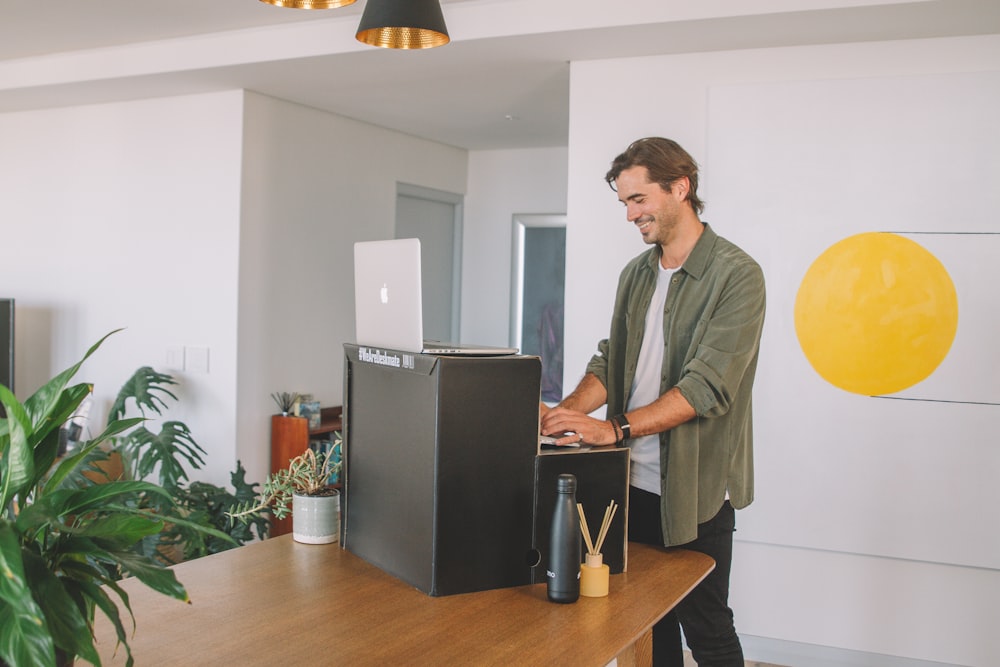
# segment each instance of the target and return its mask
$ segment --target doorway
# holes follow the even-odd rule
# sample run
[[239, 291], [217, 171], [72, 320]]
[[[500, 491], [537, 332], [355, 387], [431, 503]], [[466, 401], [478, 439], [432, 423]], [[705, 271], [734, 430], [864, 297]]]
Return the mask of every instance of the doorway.
[[549, 215], [516, 214], [513, 219], [513, 243], [511, 317], [511, 344], [520, 349], [523, 354], [538, 355], [542, 362], [541, 397], [545, 403], [555, 403], [562, 399], [566, 236], [566, 216], [562, 214]]
[[460, 293], [462, 195], [399, 183], [397, 187], [395, 229], [395, 238], [419, 238], [421, 245], [421, 270], [424, 337], [431, 340], [446, 341], [459, 341], [461, 291]]

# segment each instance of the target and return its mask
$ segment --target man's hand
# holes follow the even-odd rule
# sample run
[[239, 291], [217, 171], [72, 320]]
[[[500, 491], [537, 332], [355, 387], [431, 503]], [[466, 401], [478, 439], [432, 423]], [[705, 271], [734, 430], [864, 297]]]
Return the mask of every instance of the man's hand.
[[604, 421], [593, 418], [582, 412], [561, 407], [556, 407], [545, 412], [541, 420], [541, 434], [557, 437], [555, 444], [559, 446], [575, 444], [583, 444], [601, 446], [615, 444], [617, 440], [613, 425], [608, 421]]

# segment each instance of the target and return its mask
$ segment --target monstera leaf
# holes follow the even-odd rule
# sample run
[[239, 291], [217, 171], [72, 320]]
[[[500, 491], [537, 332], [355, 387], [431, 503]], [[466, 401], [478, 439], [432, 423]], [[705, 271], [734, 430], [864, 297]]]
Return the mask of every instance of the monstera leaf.
[[138, 369], [121, 388], [110, 410], [109, 419], [119, 419], [125, 416], [129, 399], [133, 399], [140, 412], [145, 416], [146, 409], [161, 415], [166, 406], [164, 395], [176, 401], [177, 397], [163, 385], [176, 385], [176, 381], [170, 375], [159, 373], [147, 365]]
[[125, 436], [123, 447], [128, 458], [134, 461], [136, 478], [144, 479], [158, 469], [159, 484], [172, 491], [177, 490], [188, 477], [182, 459], [194, 468], [200, 468], [204, 463], [202, 456], [205, 452], [194, 440], [189, 429], [184, 423], [177, 421], [168, 421], [163, 423], [159, 433], [154, 433], [144, 426], [139, 426]]

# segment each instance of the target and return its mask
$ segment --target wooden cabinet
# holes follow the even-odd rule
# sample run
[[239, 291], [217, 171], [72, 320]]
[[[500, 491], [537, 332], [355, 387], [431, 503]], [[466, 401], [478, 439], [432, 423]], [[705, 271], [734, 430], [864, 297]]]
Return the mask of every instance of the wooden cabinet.
[[[273, 415], [271, 421], [271, 473], [286, 468], [291, 459], [304, 453], [312, 439], [320, 439], [342, 429], [342, 406], [321, 409], [321, 422], [318, 428], [310, 429], [306, 418], [293, 416]], [[286, 534], [292, 532], [292, 520], [290, 516], [280, 520], [272, 520], [272, 528], [270, 533], [272, 537]]]

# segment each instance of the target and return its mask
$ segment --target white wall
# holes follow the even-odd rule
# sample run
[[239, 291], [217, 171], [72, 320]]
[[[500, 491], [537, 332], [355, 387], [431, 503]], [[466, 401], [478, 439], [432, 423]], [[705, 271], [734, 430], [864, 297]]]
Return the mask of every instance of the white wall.
[[[1000, 572], [991, 567], [957, 565], [984, 560], [959, 538], [950, 548], [959, 555], [934, 562], [835, 546], [820, 549], [788, 532], [788, 514], [829, 524], [818, 529], [844, 530], [835, 520], [850, 521], [853, 534], [899, 530], [879, 519], [885, 512], [845, 516], [837, 511], [855, 494], [870, 494], [906, 514], [914, 493], [893, 476], [847, 478], [835, 493], [804, 490], [794, 470], [773, 475], [773, 467], [803, 447], [802, 438], [786, 429], [796, 383], [780, 373], [800, 350], [794, 345], [770, 345], [767, 341], [785, 338], [792, 318], [782, 310], [786, 299], [770, 300], [755, 402], [758, 478], [757, 502], [739, 515], [732, 594], [740, 634], [905, 658], [968, 665], [992, 665], [1000, 661], [1000, 639], [988, 627], [1000, 589]], [[775, 230], [745, 227], [744, 220], [762, 216], [758, 206], [781, 206], [781, 199], [727, 201], [722, 174], [782, 194], [767, 169], [733, 169], [731, 151], [718, 149], [709, 103], [711, 91], [737, 84], [749, 87], [771, 83], [939, 75], [945, 81], [969, 72], [998, 71], [1000, 37], [989, 37], [775, 49], [576, 63], [572, 64], [569, 199], [567, 291], [567, 382], [572, 382], [606, 331], [618, 269], [644, 248], [613, 195], [600, 180], [613, 157], [635, 138], [654, 134], [676, 138], [703, 165], [703, 194], [708, 203], [704, 217], [721, 233], [756, 253], [769, 279], [769, 294], [787, 293], [792, 275], [781, 263], [782, 249], [792, 251], [794, 244]], [[865, 199], [850, 207], [857, 188], [844, 188], [844, 171], [827, 168], [811, 164], [833, 202], [849, 205], [841, 231], [845, 236], [856, 232], [857, 217], [866, 214]], [[956, 442], [996, 443], [996, 407], [986, 420], [950, 420], [949, 436]], [[942, 165], [951, 182], [954, 173], [989, 166], [972, 141], [961, 164]], [[979, 504], [959, 502], [954, 518], [962, 530], [972, 530], [984, 510]], [[926, 524], [910, 510], [911, 529], [926, 533], [905, 541], [940, 539], [944, 526]], [[911, 457], [947, 457], [955, 451], [945, 441], [912, 448]], [[944, 473], [930, 492], [944, 495], [963, 486], [962, 474]], [[834, 409], [844, 403], [831, 397], [824, 419], [849, 423], [858, 414]], [[962, 134], [996, 136], [995, 122], [982, 121]], [[977, 198], [976, 178], [957, 179], [971, 188], [957, 195], [965, 201]], [[792, 216], [808, 237], [810, 210], [796, 210]], [[933, 197], [933, 188], [913, 187], [913, 198]], [[836, 461], [838, 450], [814, 453], [814, 459]], [[928, 99], [949, 88], [929, 83]], [[866, 169], [863, 144], [853, 168]], [[978, 529], [994, 535], [995, 520]], [[817, 528], [808, 524], [800, 537], [816, 534]], [[823, 464], [802, 475], [823, 475]], [[955, 115], [940, 122], [969, 123]], [[988, 195], [977, 208], [990, 212]], [[768, 144], [755, 136], [754, 148]], [[773, 497], [783, 498], [784, 506], [776, 507]]]
[[[101, 420], [122, 382], [141, 364], [175, 375], [179, 400], [167, 415], [186, 422], [207, 453], [207, 466], [193, 477], [224, 485], [239, 458], [248, 470], [247, 480], [262, 480], [268, 471], [270, 394], [279, 391], [310, 392], [326, 406], [342, 403], [342, 343], [353, 340], [353, 242], [393, 236], [397, 182], [465, 195], [463, 339], [505, 344], [508, 328], [512, 216], [516, 213], [565, 211], [566, 149], [479, 151], [469, 161], [467, 152], [250, 92], [233, 92], [0, 115], [0, 205], [4, 258], [0, 266], [0, 294], [17, 298], [17, 393], [22, 400], [55, 373], [77, 360], [92, 342], [113, 328], [125, 326], [85, 368], [80, 378], [95, 382]], [[166, 366], [170, 347], [208, 347], [208, 374]]]
[[[16, 298], [16, 393], [22, 401], [53, 375], [80, 359], [89, 346], [110, 330], [125, 326], [84, 366], [76, 380], [95, 384], [94, 436], [102, 430], [106, 411], [124, 381], [139, 367], [146, 365], [177, 375], [179, 403], [171, 405], [166, 417], [188, 422], [198, 443], [209, 452], [204, 479], [221, 480], [234, 453], [236, 312], [242, 97], [239, 93], [221, 93], [0, 115], [0, 255], [0, 293]], [[176, 373], [164, 366], [168, 346], [208, 347], [210, 374]]]
[[[256, 94], [233, 92], [0, 115], [0, 224], [3, 230], [0, 293], [17, 298], [16, 390], [22, 400], [57, 372], [76, 361], [103, 333], [124, 326], [84, 368], [78, 379], [94, 382], [100, 423], [122, 383], [141, 365], [172, 373], [180, 383], [168, 417], [186, 422], [207, 454], [205, 467], [191, 477], [226, 486], [239, 457], [250, 481], [262, 481], [269, 469], [269, 417], [277, 410], [269, 395], [278, 391], [310, 392], [326, 406], [342, 403], [342, 343], [353, 340], [353, 241], [392, 237], [397, 181], [464, 195], [467, 152]], [[209, 349], [209, 373], [167, 367], [167, 349], [172, 347]]]
[[567, 150], [562, 147], [542, 149], [474, 151], [469, 154], [468, 192], [464, 209], [461, 335], [461, 340], [476, 344], [507, 345], [509, 341], [510, 299], [512, 260], [513, 216], [517, 214], [560, 214], [566, 211]]
[[[269, 469], [269, 416], [276, 410], [269, 394], [279, 391], [312, 392], [325, 406], [342, 403], [342, 343], [353, 340], [353, 241], [392, 237], [397, 182], [465, 195], [462, 339], [505, 345], [508, 331], [512, 216], [517, 213], [563, 212], [566, 204], [566, 148], [481, 152], [475, 154], [250, 92], [231, 92], [0, 115], [0, 224], [3, 228], [0, 294], [17, 298], [16, 388], [22, 400], [58, 371], [76, 361], [103, 333], [125, 326], [84, 369], [79, 379], [94, 382], [100, 422], [123, 381], [144, 364], [176, 376], [178, 399], [166, 416], [186, 422], [207, 454], [205, 467], [193, 477], [225, 486], [238, 458], [248, 469], [247, 480], [261, 481]], [[208, 374], [167, 366], [167, 350], [178, 347], [209, 348]]]
[[467, 152], [250, 92], [246, 93], [239, 298], [238, 454], [248, 471], [248, 480], [262, 480], [269, 469], [269, 416], [277, 410], [269, 394], [280, 391], [311, 393], [325, 406], [342, 404], [344, 342], [354, 342], [353, 242], [394, 237], [396, 183], [407, 183], [461, 195], [465, 194]]

